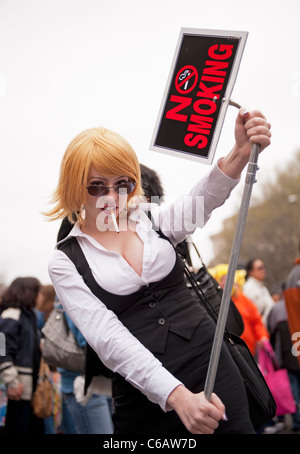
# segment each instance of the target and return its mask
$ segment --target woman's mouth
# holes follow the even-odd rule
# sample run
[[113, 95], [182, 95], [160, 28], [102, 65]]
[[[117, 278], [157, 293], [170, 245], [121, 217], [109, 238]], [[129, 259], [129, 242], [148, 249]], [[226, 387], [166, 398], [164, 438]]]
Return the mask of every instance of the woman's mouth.
[[111, 214], [111, 212], [116, 213], [118, 207], [114, 206], [116, 205], [110, 206], [110, 205], [106, 203], [103, 208], [100, 209], [101, 212], [104, 212], [108, 214]]

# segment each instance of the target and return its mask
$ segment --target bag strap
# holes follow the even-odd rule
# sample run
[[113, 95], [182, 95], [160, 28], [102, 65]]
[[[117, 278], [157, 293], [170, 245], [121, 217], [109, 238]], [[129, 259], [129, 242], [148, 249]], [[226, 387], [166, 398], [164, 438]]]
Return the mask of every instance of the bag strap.
[[[93, 276], [93, 275], [86, 258], [80, 246], [76, 237], [71, 237], [60, 245], [58, 247], [59, 250], [63, 251], [74, 264], [78, 272], [82, 277], [85, 283], [90, 289], [95, 296], [99, 298], [99, 292], [101, 289]], [[91, 382], [93, 376], [102, 375], [108, 378], [112, 376], [112, 371], [105, 366], [91, 346], [87, 342], [86, 347], [86, 359], [85, 382], [84, 391], [86, 394], [87, 389]]]
[[45, 377], [45, 376], [49, 377], [50, 373], [50, 369], [48, 364], [46, 364], [43, 358], [41, 358], [39, 370], [38, 375], [40, 377]]
[[261, 361], [267, 370], [270, 372], [274, 370], [278, 370], [281, 369], [278, 360], [270, 342], [266, 342], [260, 346], [260, 350], [259, 355]]
[[201, 303], [214, 321], [217, 322], [218, 315], [203, 291], [197, 281], [192, 274], [187, 266], [183, 257], [181, 257], [181, 258], [184, 263], [185, 267], [184, 272], [193, 289]]
[[[218, 319], [218, 314], [201, 288], [201, 287], [188, 268], [185, 262], [183, 257], [181, 257], [185, 265], [185, 271], [184, 269], [185, 274], [197, 296], [200, 302], [204, 307], [207, 312], [216, 324]], [[225, 340], [234, 344], [232, 333], [229, 331], [227, 327], [225, 327], [224, 336]], [[205, 265], [204, 266], [206, 269]]]
[[[153, 227], [162, 238], [167, 240], [174, 247], [175, 253], [179, 256], [182, 261], [184, 265], [184, 272], [186, 276], [197, 296], [200, 302], [215, 323], [217, 324], [218, 314], [213, 307], [203, 291], [197, 281], [192, 274], [187, 266], [185, 258], [176, 250], [176, 248], [169, 238], [165, 235], [163, 233], [159, 227], [158, 229], [153, 222], [154, 221], [150, 218]], [[231, 340], [230, 333], [226, 327], [225, 329], [224, 338], [227, 340]], [[207, 269], [203, 262], [199, 252], [196, 247], [196, 245], [194, 245], [197, 253], [202, 262], [204, 268]]]
[[89, 265], [85, 256], [80, 246], [76, 237], [69, 237], [64, 243], [58, 245], [58, 249], [64, 252], [68, 257], [74, 264], [78, 272], [82, 277], [87, 286], [88, 286], [94, 295], [99, 298], [99, 286], [96, 281], [93, 275]]

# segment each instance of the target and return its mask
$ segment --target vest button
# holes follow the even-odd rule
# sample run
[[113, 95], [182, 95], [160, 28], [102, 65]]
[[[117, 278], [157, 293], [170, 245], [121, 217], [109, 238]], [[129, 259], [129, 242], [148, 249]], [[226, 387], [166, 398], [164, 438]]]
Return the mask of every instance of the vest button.
[[160, 325], [164, 325], [166, 322], [167, 321], [163, 318], [159, 318], [158, 321], [158, 322]]
[[150, 309], [151, 308], [155, 308], [157, 305], [157, 303], [153, 301], [152, 300], [149, 304]]
[[146, 296], [150, 296], [152, 293], [152, 291], [148, 289], [148, 290], [145, 291], [144, 295]]

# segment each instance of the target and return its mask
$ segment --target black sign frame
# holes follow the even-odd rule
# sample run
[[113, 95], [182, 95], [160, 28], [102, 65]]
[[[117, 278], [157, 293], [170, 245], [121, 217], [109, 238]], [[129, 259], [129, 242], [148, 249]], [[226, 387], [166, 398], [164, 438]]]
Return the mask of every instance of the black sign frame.
[[213, 30], [182, 28], [179, 37], [169, 76], [150, 145], [151, 151], [158, 151], [166, 154], [196, 161], [211, 165], [213, 161], [231, 94], [236, 80], [248, 33], [244, 31], [235, 31]]

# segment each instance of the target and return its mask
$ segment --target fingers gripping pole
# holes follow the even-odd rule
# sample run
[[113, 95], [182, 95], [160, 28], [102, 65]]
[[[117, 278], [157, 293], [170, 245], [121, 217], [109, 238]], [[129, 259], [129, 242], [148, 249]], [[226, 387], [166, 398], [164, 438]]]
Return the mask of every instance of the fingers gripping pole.
[[245, 182], [245, 185], [238, 218], [230, 256], [227, 276], [221, 302], [219, 314], [213, 343], [207, 375], [204, 389], [204, 393], [207, 400], [210, 400], [213, 391], [224, 334], [227, 318], [236, 269], [244, 231], [252, 190], [253, 185], [255, 181], [256, 172], [258, 168], [257, 163], [259, 152], [259, 144], [252, 144]]

